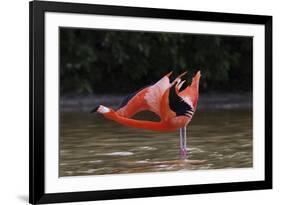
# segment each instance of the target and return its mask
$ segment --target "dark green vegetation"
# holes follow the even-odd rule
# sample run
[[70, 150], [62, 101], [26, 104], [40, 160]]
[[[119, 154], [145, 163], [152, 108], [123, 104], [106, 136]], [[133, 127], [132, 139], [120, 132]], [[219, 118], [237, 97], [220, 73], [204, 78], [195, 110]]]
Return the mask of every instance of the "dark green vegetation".
[[171, 33], [133, 32], [125, 31], [87, 30], [78, 29], [60, 28], [60, 87], [62, 95], [71, 94], [118, 94], [130, 92], [136, 90], [145, 85], [153, 83], [173, 69], [175, 76], [188, 69], [189, 74], [189, 79], [197, 70], [201, 70], [202, 74], [200, 86], [201, 91], [206, 92], [214, 91], [221, 92], [239, 92], [243, 91], [252, 92], [252, 37], [234, 37], [226, 36]]

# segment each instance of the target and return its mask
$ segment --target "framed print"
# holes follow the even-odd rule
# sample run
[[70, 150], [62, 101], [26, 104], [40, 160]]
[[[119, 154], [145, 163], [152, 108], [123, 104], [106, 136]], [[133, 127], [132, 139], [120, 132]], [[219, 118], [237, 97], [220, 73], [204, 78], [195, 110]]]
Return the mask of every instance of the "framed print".
[[237, 14], [146, 8], [51, 2], [31, 1], [30, 6], [30, 182], [30, 203], [35, 204], [160, 196], [265, 189], [272, 189], [272, 16]]

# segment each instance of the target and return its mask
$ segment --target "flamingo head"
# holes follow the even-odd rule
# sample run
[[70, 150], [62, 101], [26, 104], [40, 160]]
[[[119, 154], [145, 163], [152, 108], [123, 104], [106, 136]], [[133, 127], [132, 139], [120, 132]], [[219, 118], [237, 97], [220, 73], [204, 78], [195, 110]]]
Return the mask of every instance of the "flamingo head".
[[100, 105], [96, 107], [89, 113], [99, 112], [97, 113], [103, 114], [108, 113], [112, 110], [111, 109], [102, 105]]
[[96, 112], [101, 114], [105, 117], [109, 119], [113, 119], [116, 118], [116, 112], [112, 109], [102, 105], [100, 105], [96, 107], [90, 112], [92, 113]]

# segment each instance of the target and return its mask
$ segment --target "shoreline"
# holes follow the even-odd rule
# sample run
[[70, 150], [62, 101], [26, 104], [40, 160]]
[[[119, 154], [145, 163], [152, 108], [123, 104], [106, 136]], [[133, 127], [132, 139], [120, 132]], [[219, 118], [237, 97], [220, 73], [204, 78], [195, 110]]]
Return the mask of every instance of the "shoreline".
[[[198, 106], [198, 110], [229, 109], [252, 109], [252, 93], [204, 93], [199, 96]], [[101, 104], [107, 106], [114, 108], [118, 107], [124, 97], [123, 95], [91, 95], [87, 96], [64, 96], [60, 97], [60, 112], [89, 112], [96, 106]]]

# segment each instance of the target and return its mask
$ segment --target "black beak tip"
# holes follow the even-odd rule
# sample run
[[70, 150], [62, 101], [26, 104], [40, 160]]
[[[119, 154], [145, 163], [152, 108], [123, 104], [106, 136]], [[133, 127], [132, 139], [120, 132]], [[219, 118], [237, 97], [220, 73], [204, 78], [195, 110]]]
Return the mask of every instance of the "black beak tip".
[[100, 106], [96, 106], [93, 110], [90, 111], [90, 113], [93, 113], [97, 111], [99, 107]]

